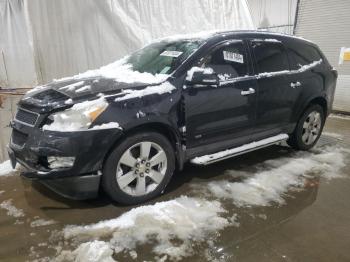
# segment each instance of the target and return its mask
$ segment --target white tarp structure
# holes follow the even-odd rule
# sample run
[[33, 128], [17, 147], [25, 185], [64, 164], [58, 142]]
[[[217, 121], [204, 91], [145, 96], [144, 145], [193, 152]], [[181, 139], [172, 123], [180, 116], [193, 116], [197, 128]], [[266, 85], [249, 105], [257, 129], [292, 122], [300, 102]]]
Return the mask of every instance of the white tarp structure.
[[276, 32], [289, 34], [293, 34], [297, 5], [297, 0], [248, 0], [253, 20], [258, 29], [263, 29]]
[[44, 0], [0, 0], [0, 50], [0, 87], [9, 88], [31, 87], [39, 83], [45, 83], [57, 78], [72, 75], [107, 64], [141, 47], [153, 39], [175, 34], [189, 33], [217, 29], [255, 29], [246, 0], [132, 0]]

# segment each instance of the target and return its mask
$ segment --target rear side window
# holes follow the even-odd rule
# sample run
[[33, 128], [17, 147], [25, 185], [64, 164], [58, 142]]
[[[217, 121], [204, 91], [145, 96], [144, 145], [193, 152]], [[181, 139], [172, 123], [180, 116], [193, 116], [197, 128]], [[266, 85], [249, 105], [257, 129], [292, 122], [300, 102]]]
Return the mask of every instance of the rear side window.
[[224, 44], [215, 49], [200, 61], [200, 66], [212, 68], [221, 80], [225, 80], [248, 75], [248, 63], [246, 51], [243, 42], [235, 42], [237, 43]]
[[287, 70], [289, 70], [289, 64], [287, 54], [282, 44], [278, 42], [270, 42], [256, 41], [252, 41], [252, 47], [256, 60], [258, 73], [266, 73], [277, 72]]
[[299, 45], [295, 45], [288, 47], [288, 53], [290, 58], [291, 68], [291, 69], [296, 70], [305, 65], [307, 65], [313, 63], [314, 61], [318, 61], [322, 58], [320, 54], [317, 49], [309, 45], [303, 45], [297, 44]]

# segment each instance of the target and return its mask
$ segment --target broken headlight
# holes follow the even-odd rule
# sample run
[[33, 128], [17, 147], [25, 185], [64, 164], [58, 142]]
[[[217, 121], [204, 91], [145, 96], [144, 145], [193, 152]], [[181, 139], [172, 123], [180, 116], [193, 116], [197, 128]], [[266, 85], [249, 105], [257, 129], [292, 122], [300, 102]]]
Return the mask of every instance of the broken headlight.
[[81, 102], [74, 105], [70, 108], [61, 112], [55, 113], [49, 116], [50, 122], [52, 122], [43, 126], [43, 130], [58, 131], [66, 132], [73, 131], [87, 130], [94, 120], [107, 108], [108, 104], [106, 100], [103, 97], [98, 99], [90, 101]]

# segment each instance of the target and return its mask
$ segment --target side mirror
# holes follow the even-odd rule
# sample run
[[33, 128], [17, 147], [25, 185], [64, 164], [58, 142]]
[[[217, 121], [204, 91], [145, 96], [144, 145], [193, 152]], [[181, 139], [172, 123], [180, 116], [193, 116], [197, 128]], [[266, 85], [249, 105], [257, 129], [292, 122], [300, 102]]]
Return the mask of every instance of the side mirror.
[[219, 84], [219, 79], [217, 75], [212, 68], [204, 68], [194, 67], [188, 71], [186, 79], [186, 83], [187, 85], [200, 87], [201, 86], [218, 86]]

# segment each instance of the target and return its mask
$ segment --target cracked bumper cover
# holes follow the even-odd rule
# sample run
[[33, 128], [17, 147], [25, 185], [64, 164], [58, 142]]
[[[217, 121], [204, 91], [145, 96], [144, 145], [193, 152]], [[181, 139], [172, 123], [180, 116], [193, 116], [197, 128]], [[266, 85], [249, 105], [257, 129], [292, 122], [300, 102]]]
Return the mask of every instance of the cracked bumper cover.
[[[99, 171], [102, 167], [103, 161], [111, 147], [121, 135], [122, 131], [118, 129], [110, 129], [94, 130], [71, 132], [65, 132], [43, 131], [39, 129], [32, 129], [24, 146], [20, 147], [10, 142], [8, 150], [11, 161], [20, 163], [26, 170], [20, 174], [25, 178], [38, 180], [50, 188], [57, 193], [66, 197], [76, 199], [84, 199], [96, 197], [98, 193], [101, 175]], [[40, 163], [40, 160], [49, 156], [70, 157], [76, 157], [72, 167], [66, 168], [49, 169]]]

